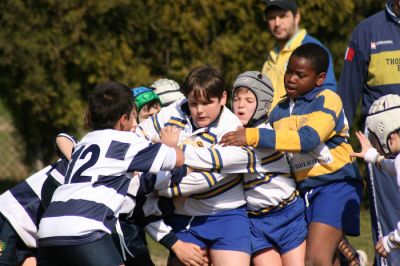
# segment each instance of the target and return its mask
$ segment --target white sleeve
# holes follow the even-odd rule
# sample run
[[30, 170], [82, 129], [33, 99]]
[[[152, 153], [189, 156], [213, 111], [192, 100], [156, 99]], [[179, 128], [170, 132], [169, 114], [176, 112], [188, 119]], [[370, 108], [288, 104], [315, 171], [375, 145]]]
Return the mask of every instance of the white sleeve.
[[289, 173], [290, 171], [289, 166], [284, 153], [265, 149], [255, 149], [251, 147], [238, 147], [232, 146], [222, 147], [218, 145], [212, 148], [201, 148], [188, 145], [183, 147], [186, 165], [195, 169], [199, 169], [209, 171], [217, 171], [228, 174], [243, 173], [256, 173], [279, 172]]
[[155, 221], [148, 224], [144, 227], [144, 229], [154, 240], [158, 242], [164, 237], [169, 234], [172, 230], [169, 226], [165, 224], [165, 222], [161, 219], [162, 220]]
[[201, 169], [211, 171], [221, 171], [231, 173], [247, 172], [246, 167], [250, 160], [252, 159], [256, 160], [254, 150], [251, 148], [247, 148], [247, 150], [241, 147], [237, 147], [233, 146], [209, 148], [195, 147], [191, 145], [184, 146], [185, 165], [197, 169]]
[[161, 167], [161, 171], [162, 170], [166, 171], [174, 169], [176, 165], [176, 161], [177, 157], [176, 150], [167, 146], [168, 148], [167, 153], [163, 161], [163, 163]]
[[397, 182], [399, 190], [400, 192], [400, 155], [397, 155], [394, 161], [395, 169], [396, 170]]
[[227, 177], [227, 174], [223, 174], [211, 172], [193, 172], [183, 177], [179, 183], [172, 184], [167, 188], [158, 191], [158, 195], [166, 197], [188, 196], [199, 193], [205, 192], [215, 186], [218, 182]]
[[399, 249], [400, 247], [400, 222], [398, 223], [397, 224], [397, 228], [393, 231], [387, 235], [383, 237], [383, 245], [386, 252], [389, 253], [393, 250], [395, 249]]
[[[125, 156], [125, 160], [131, 160], [128, 167], [127, 172], [132, 172], [136, 171], [143, 172], [157, 173], [161, 170], [171, 170], [175, 168], [176, 162], [176, 150], [163, 144], [158, 143], [152, 144], [142, 138], [145, 141], [134, 143], [132, 149], [140, 150], [135, 153], [131, 152]], [[137, 146], [141, 145], [142, 148]]]

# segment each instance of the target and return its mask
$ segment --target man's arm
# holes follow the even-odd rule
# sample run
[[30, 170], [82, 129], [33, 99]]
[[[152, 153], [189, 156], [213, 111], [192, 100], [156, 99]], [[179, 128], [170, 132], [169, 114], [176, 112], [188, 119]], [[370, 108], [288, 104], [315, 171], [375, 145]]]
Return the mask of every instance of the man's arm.
[[366, 46], [371, 44], [365, 39], [365, 35], [357, 28], [352, 35], [351, 39], [346, 50], [343, 66], [339, 82], [338, 93], [342, 100], [344, 109], [349, 125], [351, 125], [356, 112], [356, 109], [362, 95], [367, 77], [369, 56], [370, 55], [363, 51], [369, 51]]

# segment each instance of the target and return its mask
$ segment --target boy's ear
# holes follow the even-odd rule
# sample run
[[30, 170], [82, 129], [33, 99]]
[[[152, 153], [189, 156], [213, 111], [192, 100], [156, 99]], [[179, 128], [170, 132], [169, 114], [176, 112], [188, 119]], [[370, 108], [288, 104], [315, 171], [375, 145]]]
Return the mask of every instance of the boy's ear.
[[228, 92], [224, 91], [221, 97], [220, 101], [221, 105], [225, 106], [227, 101], [227, 93]]
[[121, 116], [116, 125], [114, 129], [122, 131], [125, 129], [126, 124], [129, 119], [129, 117], [125, 114]]
[[324, 82], [326, 78], [326, 72], [324, 72], [320, 73], [317, 77], [316, 84], [318, 87], [323, 85]]

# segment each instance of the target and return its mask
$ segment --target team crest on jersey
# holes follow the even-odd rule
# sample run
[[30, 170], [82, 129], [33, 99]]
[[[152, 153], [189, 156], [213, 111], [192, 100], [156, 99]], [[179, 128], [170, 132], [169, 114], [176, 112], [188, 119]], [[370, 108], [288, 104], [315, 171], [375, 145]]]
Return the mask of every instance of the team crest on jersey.
[[0, 241], [0, 256], [2, 256], [3, 252], [4, 251], [6, 247], [6, 243], [2, 241]]

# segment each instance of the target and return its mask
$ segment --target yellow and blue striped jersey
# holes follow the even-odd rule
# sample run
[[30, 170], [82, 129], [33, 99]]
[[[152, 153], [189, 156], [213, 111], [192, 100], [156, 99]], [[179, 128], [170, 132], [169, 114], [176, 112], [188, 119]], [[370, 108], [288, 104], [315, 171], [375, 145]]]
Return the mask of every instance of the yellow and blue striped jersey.
[[273, 130], [264, 128], [250, 128], [246, 129], [246, 137], [248, 144], [257, 147], [272, 149], [289, 153], [290, 163], [293, 173], [301, 189], [306, 189], [329, 183], [333, 181], [340, 180], [356, 179], [359, 178], [355, 171], [354, 159], [349, 155], [353, 151], [351, 146], [348, 142], [348, 125], [343, 110], [342, 103], [339, 96], [331, 90], [317, 87], [310, 92], [298, 98], [294, 101], [288, 98], [284, 99], [271, 111], [270, 120]]

